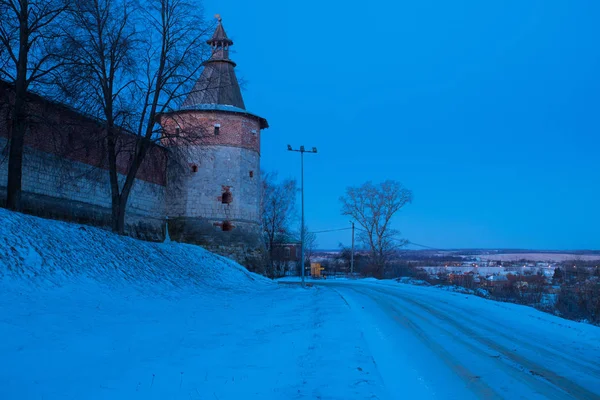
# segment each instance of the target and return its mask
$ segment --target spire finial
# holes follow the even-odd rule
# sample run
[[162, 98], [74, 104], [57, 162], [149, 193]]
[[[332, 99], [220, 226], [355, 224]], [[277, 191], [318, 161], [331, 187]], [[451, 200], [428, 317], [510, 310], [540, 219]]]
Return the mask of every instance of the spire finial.
[[219, 21], [212, 36], [207, 42], [209, 44], [214, 47], [223, 46], [227, 47], [233, 45], [233, 43], [227, 36], [223, 27], [222, 23], [222, 19], [220, 14], [215, 14], [215, 18]]

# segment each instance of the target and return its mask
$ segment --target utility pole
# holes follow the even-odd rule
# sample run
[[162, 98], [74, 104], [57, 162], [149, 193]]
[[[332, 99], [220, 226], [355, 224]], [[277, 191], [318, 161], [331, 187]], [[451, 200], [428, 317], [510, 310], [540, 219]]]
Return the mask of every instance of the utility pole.
[[302, 208], [301, 215], [302, 213], [301, 220], [301, 267], [302, 287], [306, 286], [305, 285], [305, 267], [304, 263], [305, 259], [304, 254], [305, 227], [304, 206], [304, 186], [303, 163], [303, 157], [304, 153], [317, 153], [317, 148], [313, 147], [310, 151], [305, 150], [305, 146], [300, 146], [299, 150], [292, 149], [291, 145], [287, 144], [288, 151], [300, 152], [301, 156], [301, 210]]
[[355, 239], [355, 226], [354, 221], [351, 221], [352, 227], [352, 241], [351, 260], [351, 275], [353, 278], [354, 274], [354, 259]]

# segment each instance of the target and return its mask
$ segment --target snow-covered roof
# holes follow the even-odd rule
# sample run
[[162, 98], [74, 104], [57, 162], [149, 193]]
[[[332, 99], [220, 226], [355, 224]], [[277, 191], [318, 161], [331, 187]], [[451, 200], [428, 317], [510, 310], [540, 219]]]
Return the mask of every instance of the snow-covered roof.
[[489, 281], [506, 281], [509, 279], [504, 275], [493, 275], [489, 277], [486, 279]]

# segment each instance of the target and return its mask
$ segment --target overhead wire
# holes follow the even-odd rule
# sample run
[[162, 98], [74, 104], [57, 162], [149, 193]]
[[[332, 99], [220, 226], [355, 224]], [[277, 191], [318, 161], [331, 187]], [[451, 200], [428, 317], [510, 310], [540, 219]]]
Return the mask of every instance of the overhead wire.
[[[406, 240], [406, 244], [410, 244], [415, 246], [438, 251], [446, 251], [446, 250], [434, 247], [421, 244], [413, 242], [409, 240]], [[392, 236], [391, 240], [399, 241], [400, 242], [404, 242], [405, 240], [406, 239], [394, 238]], [[357, 232], [358, 231], [367, 232], [365, 229], [356, 227]], [[350, 229], [352, 228], [348, 228], [346, 229]]]
[[[444, 251], [446, 250], [426, 245], [421, 244], [408, 240], [406, 240], [406, 244], [409, 245], [408, 244], [427, 249], [439, 251]], [[341, 231], [352, 230], [351, 226], [346, 228], [331, 229], [327, 230], [315, 231], [308, 232], [311, 233], [317, 234], [320, 233], [324, 233]], [[389, 238], [392, 240], [403, 242], [405, 241], [405, 239], [393, 238]], [[362, 228], [356, 227], [355, 229], [358, 231], [367, 232], [366, 230]]]
[[312, 231], [308, 233], [321, 233], [332, 232], [339, 231], [350, 230], [353, 228], [340, 228], [338, 229], [334, 229], [318, 231]]

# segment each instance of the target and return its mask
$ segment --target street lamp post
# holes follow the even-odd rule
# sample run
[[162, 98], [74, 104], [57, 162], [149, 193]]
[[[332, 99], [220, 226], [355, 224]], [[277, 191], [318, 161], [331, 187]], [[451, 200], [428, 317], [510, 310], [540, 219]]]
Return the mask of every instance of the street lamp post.
[[354, 278], [354, 261], [355, 241], [355, 225], [354, 221], [350, 221], [352, 225], [352, 240], [351, 259], [351, 277]]
[[304, 204], [304, 187], [303, 164], [303, 157], [304, 153], [317, 153], [317, 148], [313, 146], [312, 150], [305, 150], [305, 146], [302, 146], [298, 149], [294, 149], [288, 144], [287, 148], [289, 152], [290, 151], [299, 152], [301, 155], [301, 216], [301, 268], [302, 286], [305, 287], [305, 278], [304, 251], [305, 229]]

